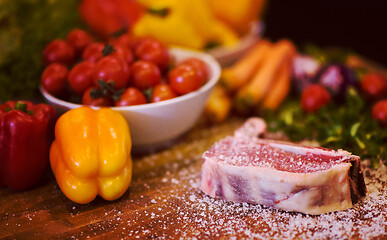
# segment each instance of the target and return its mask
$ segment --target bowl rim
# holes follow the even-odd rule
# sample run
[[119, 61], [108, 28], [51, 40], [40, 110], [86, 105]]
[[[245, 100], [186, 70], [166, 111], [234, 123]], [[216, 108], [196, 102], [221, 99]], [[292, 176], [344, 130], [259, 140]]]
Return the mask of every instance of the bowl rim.
[[[196, 51], [175, 47], [171, 47], [169, 50], [170, 54], [175, 57], [179, 57], [179, 55], [183, 55], [182, 58], [195, 57], [199, 58], [205, 62], [208, 66], [210, 68], [211, 76], [205, 84], [198, 89], [192, 92], [170, 99], [154, 103], [148, 103], [139, 105], [125, 106], [110, 106], [108, 107], [114, 110], [142, 110], [155, 108], [180, 102], [190, 99], [207, 91], [213, 87], [218, 81], [220, 77], [221, 72], [221, 68], [219, 63], [214, 57], [207, 53], [203, 52]], [[48, 102], [62, 106], [72, 109], [88, 105], [79, 104], [66, 101], [58, 98], [50, 94], [44, 87], [40, 85], [39, 89], [43, 96]], [[100, 106], [88, 106], [94, 109], [103, 108]]]
[[209, 50], [205, 52], [216, 58], [219, 58], [224, 56], [225, 55], [233, 53], [234, 51], [242, 49], [246, 47], [250, 44], [257, 41], [263, 34], [265, 29], [265, 27], [264, 23], [260, 20], [256, 20], [256, 21], [251, 22], [250, 29], [246, 34], [242, 36], [236, 44], [229, 46], [220, 46]]

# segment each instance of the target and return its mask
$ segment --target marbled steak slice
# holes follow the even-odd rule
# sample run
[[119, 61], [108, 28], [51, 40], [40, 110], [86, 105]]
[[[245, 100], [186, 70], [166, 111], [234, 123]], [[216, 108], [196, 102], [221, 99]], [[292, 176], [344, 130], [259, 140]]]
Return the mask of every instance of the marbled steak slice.
[[261, 119], [251, 118], [239, 129], [235, 132], [234, 136], [227, 137], [214, 144], [211, 148], [203, 154], [203, 163], [201, 173], [201, 190], [210, 196], [240, 202], [257, 203], [288, 211], [294, 211], [314, 215], [351, 208], [353, 203], [357, 202], [361, 196], [365, 196], [366, 190], [359, 157], [342, 150], [337, 151], [321, 148], [300, 146], [292, 143], [257, 138], [260, 134], [264, 134], [266, 130], [266, 125]]

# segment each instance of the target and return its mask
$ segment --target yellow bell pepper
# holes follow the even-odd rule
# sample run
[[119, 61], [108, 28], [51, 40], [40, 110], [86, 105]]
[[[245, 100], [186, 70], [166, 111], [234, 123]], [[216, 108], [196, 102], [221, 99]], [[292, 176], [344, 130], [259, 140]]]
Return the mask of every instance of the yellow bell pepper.
[[212, 0], [208, 0], [211, 9], [215, 16], [227, 24], [235, 30], [242, 35], [249, 31], [251, 23], [259, 18], [264, 8], [265, 0]]
[[224, 46], [229, 46], [235, 44], [238, 40], [237, 34], [230, 28], [222, 22], [215, 18], [211, 11], [207, 0], [184, 1], [180, 0], [138, 0], [149, 9], [153, 10], [168, 9], [167, 13], [164, 17], [153, 13], [146, 13], [133, 27], [133, 34], [136, 36], [152, 36], [167, 44], [175, 45], [197, 49], [202, 49], [210, 42], [216, 42]]
[[182, 46], [190, 48], [199, 49], [203, 47], [206, 43], [206, 39], [202, 36], [198, 34], [191, 24], [186, 19], [181, 17], [180, 11], [175, 11], [176, 7], [171, 10], [171, 1], [160, 1], [148, 6], [148, 8], [157, 10], [160, 9], [168, 9], [168, 15], [164, 17], [153, 14], [148, 13], [143, 15], [133, 27], [133, 34], [136, 36], [151, 36], [167, 44], [172, 45]]
[[107, 200], [115, 200], [122, 196], [128, 188], [131, 182], [132, 173], [131, 142], [129, 126], [124, 118], [119, 112], [106, 108], [95, 110], [89, 107], [81, 107], [69, 111], [62, 115], [58, 120], [55, 127], [55, 141], [52, 143], [50, 151], [50, 163], [58, 184], [63, 193], [72, 201], [83, 204], [91, 202], [98, 195]]

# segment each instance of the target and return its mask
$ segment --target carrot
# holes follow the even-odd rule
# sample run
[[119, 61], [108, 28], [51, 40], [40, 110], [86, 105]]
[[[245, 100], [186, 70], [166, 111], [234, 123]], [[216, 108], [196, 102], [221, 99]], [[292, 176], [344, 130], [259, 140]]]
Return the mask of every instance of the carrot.
[[251, 50], [232, 66], [223, 70], [221, 75], [220, 82], [228, 91], [232, 91], [238, 89], [248, 81], [259, 66], [264, 60], [270, 48], [271, 44], [268, 40], [262, 39], [251, 48]]
[[272, 87], [268, 92], [266, 96], [263, 101], [262, 106], [263, 108], [268, 109], [274, 110], [278, 108], [279, 104], [280, 105], [287, 95], [290, 89], [291, 79], [291, 69], [292, 59], [289, 59], [279, 71], [276, 77]]
[[207, 120], [212, 123], [219, 123], [223, 121], [229, 116], [231, 108], [231, 99], [227, 94], [226, 90], [221, 86], [217, 84], [211, 93], [206, 103], [204, 111], [204, 114]]
[[282, 40], [275, 44], [275, 45], [268, 54], [265, 62], [262, 67], [258, 69], [258, 70], [248, 84], [242, 87], [237, 93], [235, 103], [236, 109], [240, 112], [245, 112], [255, 106], [265, 97], [267, 93], [274, 81], [276, 74], [287, 61], [291, 58], [295, 51], [294, 45], [290, 41], [286, 40]]

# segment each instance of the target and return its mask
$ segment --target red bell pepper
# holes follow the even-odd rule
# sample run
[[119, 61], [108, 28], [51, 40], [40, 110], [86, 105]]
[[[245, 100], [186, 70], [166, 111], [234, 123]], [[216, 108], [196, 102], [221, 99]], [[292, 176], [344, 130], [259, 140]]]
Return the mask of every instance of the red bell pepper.
[[56, 116], [54, 108], [45, 104], [39, 104], [35, 105], [27, 101], [9, 101], [2, 105], [0, 103], [0, 185], [7, 186], [12, 189], [17, 190], [23, 190], [31, 187], [37, 184], [44, 174], [49, 164], [49, 151], [50, 145], [53, 139]]
[[135, 0], [82, 0], [79, 5], [79, 12], [81, 17], [91, 29], [102, 37], [107, 38], [111, 37], [113, 33], [119, 32], [125, 30], [130, 31], [131, 25], [132, 27], [139, 18], [144, 14], [145, 10], [143, 6], [139, 2]]

